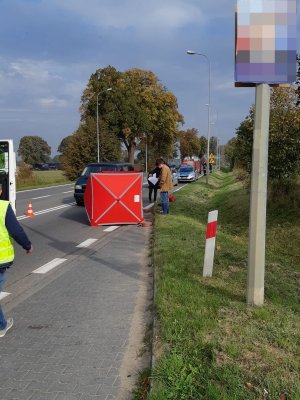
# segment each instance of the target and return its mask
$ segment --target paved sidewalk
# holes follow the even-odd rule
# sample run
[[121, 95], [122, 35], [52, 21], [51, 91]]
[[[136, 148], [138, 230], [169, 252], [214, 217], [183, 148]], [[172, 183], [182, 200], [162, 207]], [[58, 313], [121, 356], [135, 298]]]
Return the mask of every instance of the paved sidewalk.
[[118, 229], [108, 245], [95, 247], [78, 254], [68, 265], [59, 267], [66, 268], [65, 273], [60, 272], [51, 282], [31, 295], [24, 301], [17, 305], [3, 306], [7, 316], [14, 317], [15, 324], [5, 337], [0, 339], [0, 400], [86, 400], [131, 399], [130, 393], [136, 378], [136, 373], [149, 362], [149, 357], [140, 358], [144, 335], [149, 319], [149, 304], [152, 304], [152, 285], [151, 270], [148, 265], [148, 252], [149, 228], [140, 228], [131, 226]]

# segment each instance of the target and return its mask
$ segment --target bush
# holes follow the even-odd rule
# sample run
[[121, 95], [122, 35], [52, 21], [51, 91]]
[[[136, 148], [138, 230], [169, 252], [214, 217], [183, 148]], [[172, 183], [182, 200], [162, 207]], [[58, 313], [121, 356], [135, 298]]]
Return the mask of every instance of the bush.
[[242, 182], [243, 186], [248, 192], [250, 191], [251, 181], [251, 176], [245, 169], [239, 168], [234, 168], [233, 170], [233, 174], [237, 182]]
[[17, 184], [24, 183], [24, 182], [28, 183], [34, 180], [32, 169], [32, 166], [23, 162], [21, 162], [17, 168], [17, 177], [16, 175], [17, 180]]
[[295, 206], [299, 204], [300, 198], [300, 187], [299, 178], [295, 179], [287, 179], [283, 180], [279, 179], [273, 179], [269, 181], [268, 186], [268, 202], [273, 202], [279, 204], [289, 204], [289, 206]]

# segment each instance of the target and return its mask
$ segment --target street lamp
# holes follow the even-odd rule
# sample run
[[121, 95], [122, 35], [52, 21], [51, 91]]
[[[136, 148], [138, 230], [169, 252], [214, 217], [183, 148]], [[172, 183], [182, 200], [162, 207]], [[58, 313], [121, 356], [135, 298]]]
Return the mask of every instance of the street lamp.
[[105, 92], [111, 91], [112, 89], [113, 88], [109, 88], [104, 90], [103, 90], [98, 93], [97, 92], [96, 103], [96, 126], [97, 144], [97, 161], [99, 164], [100, 160], [100, 148], [99, 131], [99, 116], [98, 105], [99, 95]]
[[206, 176], [206, 184], [208, 184], [209, 164], [209, 150], [210, 130], [210, 117], [211, 97], [211, 66], [209, 57], [205, 54], [196, 52], [197, 51], [188, 50], [187, 53], [189, 55], [196, 55], [204, 57], [207, 60], [209, 69], [208, 72], [209, 72], [208, 87], [208, 123], [207, 142], [207, 157]]

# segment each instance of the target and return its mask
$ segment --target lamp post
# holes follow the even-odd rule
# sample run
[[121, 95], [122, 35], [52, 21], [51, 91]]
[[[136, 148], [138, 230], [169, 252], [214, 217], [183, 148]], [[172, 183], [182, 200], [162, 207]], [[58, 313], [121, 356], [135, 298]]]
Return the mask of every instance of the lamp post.
[[207, 60], [209, 69], [208, 72], [209, 73], [208, 80], [208, 123], [207, 142], [207, 157], [206, 176], [206, 184], [208, 184], [209, 166], [209, 150], [210, 130], [210, 117], [211, 97], [211, 66], [209, 57], [205, 54], [196, 52], [197, 51], [188, 50], [187, 53], [189, 55], [196, 55], [204, 57]]
[[112, 89], [113, 88], [110, 88], [103, 90], [97, 93], [96, 102], [96, 127], [97, 145], [97, 161], [99, 164], [100, 160], [100, 148], [99, 131], [99, 116], [98, 105], [99, 95], [105, 92], [111, 91]]
[[[219, 164], [219, 151], [220, 141], [218, 137], [217, 125], [219, 121], [219, 115], [217, 110], [215, 108], [215, 121], [211, 121], [211, 125], [215, 125], [215, 128], [213, 133], [212, 134], [212, 138], [214, 135], [217, 139], [217, 146], [215, 158], [215, 161], [218, 160], [215, 165], [216, 165], [217, 170], [221, 168], [218, 168]], [[211, 119], [213, 119], [212, 117]]]

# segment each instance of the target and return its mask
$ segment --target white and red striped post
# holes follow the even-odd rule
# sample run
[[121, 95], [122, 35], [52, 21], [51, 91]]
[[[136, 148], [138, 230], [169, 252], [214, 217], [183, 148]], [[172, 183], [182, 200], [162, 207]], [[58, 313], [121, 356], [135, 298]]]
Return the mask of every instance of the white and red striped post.
[[218, 214], [218, 210], [213, 210], [215, 211], [210, 211], [208, 215], [208, 221], [206, 233], [206, 237], [205, 254], [204, 259], [203, 276], [206, 277], [211, 277], [212, 275], [214, 259], [215, 245], [216, 240], [217, 224]]

